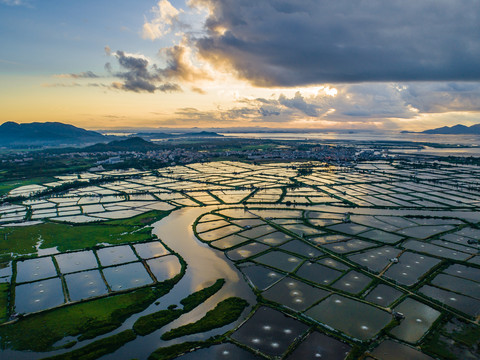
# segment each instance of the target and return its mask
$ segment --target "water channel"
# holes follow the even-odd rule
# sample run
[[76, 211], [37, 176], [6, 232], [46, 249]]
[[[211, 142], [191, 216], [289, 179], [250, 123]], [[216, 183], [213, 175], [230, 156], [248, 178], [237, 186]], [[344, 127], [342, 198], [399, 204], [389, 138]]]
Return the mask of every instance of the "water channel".
[[[213, 249], [199, 241], [193, 233], [192, 225], [196, 218], [205, 213], [226, 206], [209, 206], [198, 208], [183, 208], [173, 212], [168, 216], [153, 224], [152, 233], [164, 242], [168, 247], [182, 256], [188, 265], [184, 276], [169, 293], [158, 300], [159, 304], [153, 304], [144, 311], [134, 315], [125, 321], [121, 327], [112, 332], [100, 337], [96, 337], [93, 341], [116, 334], [124, 330], [131, 329], [136, 320], [140, 317], [166, 308], [173, 303], [181, 306], [179, 301], [194, 292], [212, 284], [219, 278], [223, 278], [227, 281], [221, 289], [204, 303], [166, 326], [146, 336], [139, 336], [133, 341], [126, 344], [118, 350], [101, 358], [102, 359], [145, 359], [158, 348], [188, 341], [194, 341], [205, 340], [212, 336], [224, 333], [241, 323], [252, 307], [246, 309], [239, 320], [226, 326], [203, 333], [186, 336], [169, 341], [160, 340], [160, 336], [167, 331], [185, 324], [197, 321], [204, 316], [206, 312], [214, 308], [217, 303], [229, 297], [235, 296], [243, 298], [253, 306], [256, 302], [256, 298], [240, 272], [236, 269], [232, 262], [225, 257], [221, 251]], [[20, 352], [10, 350], [0, 351], [0, 359], [11, 359], [28, 360], [39, 359], [66, 351], [58, 351], [47, 353]], [[71, 351], [84, 346], [90, 342], [85, 341], [68, 350]]]

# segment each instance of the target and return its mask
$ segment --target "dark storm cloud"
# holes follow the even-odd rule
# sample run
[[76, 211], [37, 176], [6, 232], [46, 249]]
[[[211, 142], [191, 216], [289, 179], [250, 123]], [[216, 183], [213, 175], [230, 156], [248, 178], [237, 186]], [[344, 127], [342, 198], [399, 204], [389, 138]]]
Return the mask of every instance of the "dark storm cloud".
[[112, 84], [112, 88], [121, 90], [137, 92], [147, 92], [152, 93], [158, 90], [162, 92], [167, 92], [182, 91], [179, 85], [167, 82], [163, 84], [157, 85], [157, 84], [166, 78], [162, 74], [162, 70], [159, 70], [155, 64], [151, 66], [146, 58], [139, 56], [126, 54], [124, 51], [116, 51], [114, 55], [118, 62], [122, 71], [113, 72], [111, 63], [105, 64], [105, 69], [110, 72], [114, 76], [124, 81], [120, 82], [115, 82]]
[[193, 4], [209, 6], [210, 14], [206, 22], [207, 35], [194, 41], [201, 56], [217, 66], [233, 67], [239, 77], [244, 78], [259, 86], [293, 86], [327, 82], [410, 81], [414, 80], [443, 81], [480, 80], [480, 2], [476, 0], [371, 0], [362, 1], [340, 0], [299, 0], [295, 1], [279, 0], [192, 0]]

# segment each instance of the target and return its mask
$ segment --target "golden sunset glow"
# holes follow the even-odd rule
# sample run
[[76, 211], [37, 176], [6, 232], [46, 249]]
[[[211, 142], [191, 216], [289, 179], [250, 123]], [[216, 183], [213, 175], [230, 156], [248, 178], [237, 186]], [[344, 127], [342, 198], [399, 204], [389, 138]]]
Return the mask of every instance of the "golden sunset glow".
[[[53, 11], [48, 5], [35, 1], [3, 1], [0, 5], [4, 14], [3, 33], [13, 35], [2, 39], [4, 52], [0, 57], [0, 121], [32, 122], [37, 121], [59, 121], [93, 129], [110, 129], [130, 127], [202, 127], [341, 128], [370, 128], [380, 130], [422, 129], [451, 124], [457, 119], [467, 125], [479, 120], [480, 84], [473, 78], [469, 80], [456, 71], [456, 64], [443, 68], [444, 75], [428, 75], [428, 69], [410, 69], [401, 55], [391, 59], [393, 66], [406, 66], [405, 71], [418, 73], [415, 83], [408, 80], [411, 75], [399, 75], [386, 63], [377, 63], [379, 44], [383, 44], [386, 53], [391, 44], [376, 36], [385, 25], [371, 18], [371, 27], [363, 30], [371, 35], [374, 46], [364, 45], [361, 57], [369, 60], [360, 68], [356, 57], [348, 55], [350, 42], [356, 36], [353, 27], [363, 15], [352, 13], [345, 14], [348, 21], [341, 25], [347, 35], [335, 34], [336, 38], [312, 41], [315, 31], [325, 31], [316, 23], [298, 19], [297, 33], [288, 32], [288, 26], [294, 26], [275, 7], [243, 8], [240, 1], [230, 12], [221, 4], [209, 0], [187, 1], [146, 1], [120, 5], [110, 12], [107, 20], [84, 9], [63, 5]], [[29, 27], [19, 31], [14, 24], [28, 17], [32, 18]], [[298, 4], [298, 11], [320, 12], [320, 4], [306, 10], [305, 4]], [[37, 32], [38, 41], [23, 40], [22, 35], [30, 32]], [[418, 33], [418, 42], [429, 31], [426, 27]], [[338, 49], [346, 54], [342, 59], [334, 60]], [[441, 79], [456, 77], [458, 82], [447, 82]], [[417, 54], [430, 60], [427, 52]], [[72, 11], [79, 15], [78, 19], [71, 16]], [[445, 53], [450, 44], [445, 40]], [[256, 19], [264, 19], [260, 27]], [[98, 8], [107, 8], [101, 2]]]

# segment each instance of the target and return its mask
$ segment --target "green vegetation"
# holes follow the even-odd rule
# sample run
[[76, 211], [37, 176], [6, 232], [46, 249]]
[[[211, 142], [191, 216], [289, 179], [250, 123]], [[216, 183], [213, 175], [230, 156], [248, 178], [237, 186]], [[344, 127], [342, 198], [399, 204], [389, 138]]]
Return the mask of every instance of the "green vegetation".
[[175, 358], [185, 352], [190, 351], [197, 348], [209, 346], [211, 344], [207, 342], [184, 342], [186, 343], [176, 344], [171, 346], [158, 349], [149, 356], [147, 360], [166, 360]]
[[225, 282], [225, 279], [218, 279], [213, 285], [198, 291], [181, 300], [180, 303], [184, 306], [183, 309], [176, 309], [169, 306], [167, 310], [162, 310], [139, 318], [135, 323], [133, 327], [136, 333], [143, 336], [151, 333], [178, 318], [183, 314], [188, 312], [204, 302], [215, 293], [221, 289]]
[[362, 354], [364, 354], [367, 349], [367, 346], [364, 344], [355, 344], [350, 351], [345, 359], [346, 360], [357, 360], [362, 358]]
[[71, 225], [67, 224], [50, 222], [32, 226], [0, 228], [0, 259], [9, 260], [12, 253], [19, 255], [36, 253], [36, 243], [42, 240], [41, 248], [46, 248], [57, 247], [60, 252], [90, 248], [100, 243], [119, 244], [137, 242], [152, 239], [151, 228], [144, 226], [165, 217], [169, 212], [153, 211], [127, 220], [118, 221], [118, 220], [94, 224]]
[[[26, 180], [16, 180], [10, 181], [0, 182], [0, 196], [6, 194], [12, 190], [12, 189], [23, 186], [35, 184], [41, 184], [55, 181], [59, 180], [52, 177], [41, 177], [39, 178], [33, 178]], [[2, 175], [1, 174], [0, 172], [0, 178]]]
[[257, 150], [264, 151], [275, 150], [278, 148], [280, 148], [280, 146], [274, 143], [269, 143], [265, 144], [259, 144], [245, 145], [240, 147], [241, 150], [244, 151], [250, 151]]
[[164, 326], [178, 318], [185, 312], [179, 309], [174, 309], [172, 310], [163, 310], [144, 316], [140, 318], [134, 323], [133, 328], [136, 333], [142, 336], [147, 335]]
[[9, 288], [10, 284], [8, 283], [0, 283], [0, 323], [3, 322], [7, 319], [8, 313], [8, 304]]
[[131, 218], [115, 220], [110, 220], [101, 224], [107, 225], [128, 226], [132, 226], [136, 227], [149, 225], [156, 221], [157, 221], [169, 214], [169, 212], [154, 210], [155, 211], [150, 211], [146, 213], [141, 214]]
[[79, 336], [79, 340], [90, 339], [119, 327], [128, 317], [145, 309], [157, 299], [169, 292], [174, 285], [183, 276], [183, 272], [174, 278], [153, 287], [143, 288], [129, 293], [116, 295], [60, 308], [26, 317], [15, 323], [0, 326], [0, 339], [2, 348], [11, 348], [17, 350], [46, 351], [52, 350], [55, 343], [67, 336]]
[[427, 341], [421, 347], [423, 351], [438, 356], [442, 359], [449, 360], [454, 360], [459, 359], [454, 354], [450, 352], [450, 345], [447, 343], [448, 339], [442, 338], [440, 332], [436, 332], [431, 335]]
[[197, 333], [204, 332], [227, 325], [238, 319], [244, 309], [248, 306], [248, 302], [243, 299], [236, 297], [233, 297], [226, 299], [217, 304], [215, 308], [207, 312], [205, 316], [196, 322], [173, 329], [163, 334], [161, 338], [164, 340], [168, 340], [187, 335]]
[[214, 284], [208, 287], [194, 293], [181, 300], [180, 303], [184, 306], [183, 311], [187, 313], [205, 301], [211, 296], [221, 289], [225, 283], [225, 279], [218, 279]]
[[305, 176], [310, 175], [313, 173], [314, 165], [310, 163], [306, 163], [302, 164], [298, 167], [297, 172], [298, 176]]
[[480, 328], [474, 324], [468, 323], [458, 319], [452, 319], [449, 321], [444, 323], [439, 330], [430, 334], [422, 346], [422, 350], [437, 356], [443, 359], [452, 360], [458, 359], [458, 356], [468, 349], [473, 354], [480, 355]]
[[[3, 170], [0, 174], [0, 183], [19, 181], [24, 185], [31, 183], [39, 183], [34, 181], [39, 178], [47, 178], [67, 173], [71, 173], [84, 171], [93, 166], [100, 158], [87, 158], [82, 156], [68, 157], [61, 158], [52, 156], [46, 156], [43, 152], [29, 152], [31, 160], [19, 163], [7, 160], [17, 158], [14, 154], [10, 155], [6, 154], [2, 158], [8, 161], [2, 163]], [[33, 173], [36, 178], [31, 178]]]
[[476, 345], [480, 344], [480, 327], [474, 325], [470, 323], [461, 323], [460, 329], [453, 331], [448, 333], [448, 336], [457, 342], [461, 343], [469, 347], [472, 347]]
[[68, 353], [63, 354], [47, 358], [44, 360], [74, 360], [78, 359], [87, 360], [92, 360], [97, 359], [102, 356], [107, 354], [112, 353], [118, 349], [126, 343], [134, 340], [136, 336], [133, 330], [126, 330], [120, 333], [94, 342], [86, 346]]

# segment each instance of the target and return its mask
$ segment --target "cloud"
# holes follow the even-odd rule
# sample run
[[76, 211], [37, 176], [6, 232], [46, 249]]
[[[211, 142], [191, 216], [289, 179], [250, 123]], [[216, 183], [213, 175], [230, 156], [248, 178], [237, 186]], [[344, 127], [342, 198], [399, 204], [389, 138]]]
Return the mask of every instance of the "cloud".
[[258, 116], [257, 110], [249, 107], [236, 107], [229, 109], [220, 109], [203, 111], [192, 107], [187, 107], [176, 110], [175, 115], [174, 122], [178, 124], [183, 122], [196, 123], [233, 123], [239, 120], [245, 120], [250, 121], [255, 120]]
[[192, 86], [191, 89], [191, 91], [199, 94], [203, 95], [207, 94], [205, 93], [207, 92], [202, 89], [198, 87], [194, 86]]
[[413, 107], [422, 113], [441, 113], [459, 111], [480, 111], [480, 83], [474, 82], [450, 82], [448, 83], [413, 83], [401, 89], [402, 98]]
[[393, 83], [383, 84], [359, 84], [339, 85], [334, 88], [327, 86], [319, 87], [317, 92], [306, 95], [299, 91], [290, 96], [282, 93], [278, 97], [274, 95], [270, 98], [242, 98], [237, 101], [238, 106], [227, 109], [217, 108], [216, 110], [199, 112], [189, 109], [178, 114], [183, 118], [195, 119], [196, 118], [204, 120], [208, 117], [217, 121], [246, 121], [254, 123], [290, 123], [301, 122], [318, 123], [327, 121], [369, 124], [373, 122], [381, 122], [390, 123], [390, 119], [408, 119], [416, 117], [419, 111], [412, 106], [412, 101], [406, 101], [404, 92], [408, 85], [400, 85]]
[[258, 110], [262, 117], [266, 117], [277, 116], [281, 114], [281, 112], [277, 107], [271, 106], [260, 106]]
[[166, 83], [157, 87], [157, 91], [158, 90], [162, 92], [178, 92], [182, 91], [181, 87], [177, 84], [170, 83]]
[[428, 82], [416, 82], [414, 83], [380, 83], [340, 84], [333, 87], [323, 86], [315, 95], [307, 96], [298, 91], [291, 97], [282, 94], [276, 98], [265, 99], [261, 98], [240, 100], [244, 105], [258, 110], [264, 121], [285, 121], [282, 119], [289, 118], [293, 121], [303, 118], [309, 118], [314, 121], [321, 119], [326, 120], [363, 122], [393, 119], [415, 119], [421, 114], [426, 114], [456, 112], [480, 112], [480, 83], [472, 82], [452, 82], [448, 83]]
[[10, 6], [29, 6], [29, 5], [28, 1], [22, 0], [0, 0], [0, 4], [4, 4]]
[[[112, 83], [112, 88], [136, 92], [148, 92], [153, 93], [157, 88], [156, 82], [161, 80], [156, 67], [154, 66], [149, 70], [149, 62], [144, 56], [128, 54], [122, 51], [117, 51], [112, 55], [114, 55], [123, 71], [115, 72], [112, 74], [116, 77], [123, 79], [123, 83], [117, 82]], [[111, 66], [108, 62], [106, 65], [106, 69], [111, 71]]]
[[66, 87], [81, 87], [82, 85], [78, 83], [73, 82], [71, 83], [43, 83], [41, 86], [45, 88], [49, 88]]
[[112, 87], [111, 85], [100, 83], [94, 83], [82, 84], [75, 82], [72, 82], [68, 83], [43, 83], [41, 86], [45, 88], [65, 88], [84, 87], [82, 86], [91, 87], [102, 88], [111, 89]]
[[57, 78], [74, 79], [87, 78], [91, 79], [93, 78], [97, 78], [101, 77], [97, 75], [91, 71], [87, 71], [85, 72], [80, 73], [74, 74], [76, 73], [62, 74], [58, 74], [53, 76]]
[[296, 86], [329, 82], [333, 83], [431, 81], [447, 81], [480, 80], [480, 68], [477, 63], [480, 56], [480, 38], [477, 33], [480, 20], [480, 3], [476, 0], [392, 0], [388, 1], [380, 0], [359, 1], [343, 0], [328, 1], [300, 0], [296, 1], [274, 0], [255, 1], [247, 0], [193, 0], [192, 6], [208, 8], [209, 14], [205, 23], [206, 34], [191, 40], [202, 58], [218, 68], [228, 69], [257, 86]]
[[174, 27], [179, 23], [179, 15], [182, 10], [178, 10], [167, 0], [160, 0], [155, 7], [152, 8], [151, 11], [154, 15], [152, 19], [149, 22], [146, 18], [142, 30], [142, 38], [147, 39], [154, 40], [162, 37], [167, 34], [171, 32]]
[[165, 48], [160, 51], [160, 55], [166, 59], [167, 66], [159, 71], [165, 78], [174, 79], [190, 82], [196, 81], [204, 79], [210, 80], [211, 78], [207, 71], [201, 69], [193, 65], [192, 61], [190, 59], [192, 56], [190, 48], [184, 45], [175, 45], [169, 48]]
[[122, 82], [114, 82], [111, 88], [136, 92], [147, 92], [152, 93], [156, 91], [167, 92], [182, 91], [181, 86], [171, 81], [192, 82], [201, 79], [209, 79], [208, 73], [198, 68], [192, 64], [189, 58], [189, 49], [181, 45], [177, 45], [170, 48], [163, 49], [162, 53], [166, 61], [166, 66], [161, 68], [155, 64], [150, 64], [150, 60], [141, 54], [129, 54], [123, 51], [117, 51], [111, 54], [118, 62], [120, 70], [116, 71], [110, 62], [105, 64], [105, 69], [112, 76], [122, 80]]
[[[317, 96], [316, 102], [326, 118], [344, 119], [351, 119], [356, 118], [361, 119], [371, 119], [392, 118], [403, 119], [412, 118], [418, 115], [418, 110], [409, 105], [405, 100], [403, 95], [400, 90], [402, 87], [394, 83], [366, 83], [362, 84], [352, 84], [336, 86], [337, 92], [337, 96]], [[329, 109], [335, 109], [335, 111], [329, 111]]]
[[88, 83], [87, 86], [88, 87], [106, 88], [108, 89], [112, 87], [111, 86], [106, 84], [100, 83]]
[[285, 107], [299, 110], [303, 113], [308, 116], [315, 117], [318, 115], [316, 106], [312, 104], [307, 103], [299, 91], [297, 91], [292, 99], [288, 99], [285, 95], [281, 95], [278, 100], [280, 104], [285, 106]]
[[420, 83], [369, 83], [326, 85], [295, 92], [283, 93], [274, 92], [270, 98], [240, 98], [236, 100], [235, 105], [229, 108], [220, 107], [210, 110], [200, 110], [189, 108], [179, 110], [176, 115], [179, 119], [205, 122], [209, 119], [217, 123], [228, 122], [257, 123], [302, 124], [341, 127], [343, 123], [347, 126], [373, 126], [377, 128], [392, 129], [396, 128], [400, 120], [407, 120], [418, 119], [427, 114], [455, 113], [470, 112], [474, 113], [480, 111], [480, 83], [464, 82], [441, 83], [435, 82], [422, 82]]

